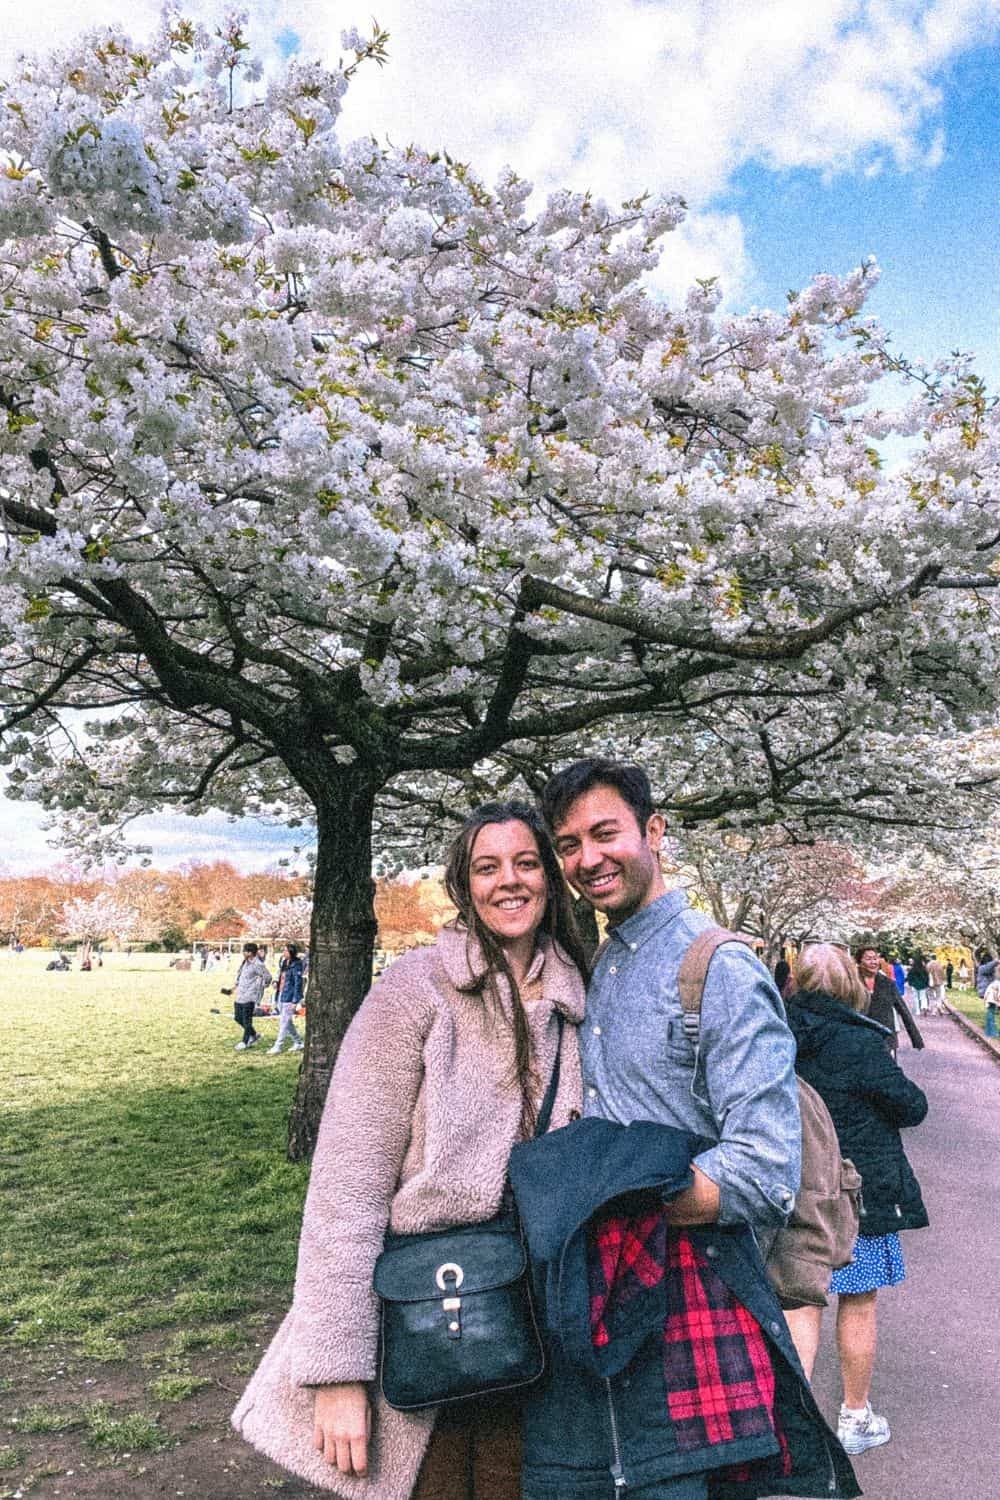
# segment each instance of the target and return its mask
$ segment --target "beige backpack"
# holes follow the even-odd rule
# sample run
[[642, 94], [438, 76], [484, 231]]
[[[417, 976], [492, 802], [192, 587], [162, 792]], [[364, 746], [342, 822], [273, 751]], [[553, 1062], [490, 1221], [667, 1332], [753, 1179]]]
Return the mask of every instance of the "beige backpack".
[[[842, 1157], [830, 1112], [817, 1092], [801, 1078], [797, 1079], [802, 1133], [802, 1164], [800, 1189], [789, 1221], [778, 1233], [765, 1261], [767, 1274], [779, 1298], [787, 1305], [827, 1305], [831, 1270], [850, 1264], [859, 1226], [861, 1179], [851, 1160]], [[685, 1033], [697, 1042], [704, 985], [712, 956], [721, 943], [746, 940], [722, 928], [709, 928], [696, 936], [684, 956], [677, 976]]]

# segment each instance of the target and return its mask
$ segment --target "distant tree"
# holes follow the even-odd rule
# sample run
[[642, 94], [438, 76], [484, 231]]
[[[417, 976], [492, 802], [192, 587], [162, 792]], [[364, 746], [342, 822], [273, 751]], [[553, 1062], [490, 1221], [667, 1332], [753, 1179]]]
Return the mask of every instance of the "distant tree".
[[272, 901], [262, 901], [252, 910], [241, 915], [244, 929], [250, 936], [267, 939], [272, 943], [281, 940], [290, 940], [302, 944], [308, 943], [310, 933], [312, 906], [310, 898], [300, 895]]
[[709, 834], [693, 835], [681, 841], [682, 861], [690, 869], [692, 882], [720, 924], [762, 939], [769, 963], [776, 960], [784, 943], [800, 944], [818, 938], [842, 941], [857, 926], [859, 909], [868, 909], [869, 889], [863, 864], [855, 850], [823, 840], [798, 842], [777, 830], [765, 830], [752, 836]]
[[135, 910], [106, 893], [102, 893], [89, 900], [78, 898], [66, 903], [58, 919], [58, 927], [61, 934], [67, 938], [81, 942], [87, 954], [94, 944], [111, 940], [119, 945], [131, 937], [139, 920]]

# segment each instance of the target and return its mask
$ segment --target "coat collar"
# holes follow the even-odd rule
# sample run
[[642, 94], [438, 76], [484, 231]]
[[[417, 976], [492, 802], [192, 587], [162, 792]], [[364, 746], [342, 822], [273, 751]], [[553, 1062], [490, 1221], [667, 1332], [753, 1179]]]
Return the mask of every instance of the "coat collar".
[[843, 1024], [872, 1028], [883, 1034], [890, 1034], [888, 1028], [864, 1013], [855, 1011], [834, 996], [822, 991], [797, 990], [789, 999], [788, 1006], [796, 1005], [802, 1010], [824, 1018], [831, 1018]]
[[[575, 1023], [582, 1021], [585, 1007], [584, 983], [573, 961], [547, 934], [539, 933], [535, 957], [528, 971], [529, 980], [541, 976], [543, 997]], [[443, 970], [449, 982], [457, 988], [464, 988], [485, 966], [479, 945], [456, 918], [439, 931], [436, 945]], [[507, 989], [501, 979], [501, 992]]]

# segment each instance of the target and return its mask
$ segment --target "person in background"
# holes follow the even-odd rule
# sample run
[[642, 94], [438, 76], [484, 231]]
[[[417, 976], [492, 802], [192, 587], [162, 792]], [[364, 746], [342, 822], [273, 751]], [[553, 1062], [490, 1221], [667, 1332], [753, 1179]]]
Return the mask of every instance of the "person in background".
[[963, 958], [960, 962], [958, 970], [958, 975], [959, 985], [964, 988], [968, 985], [970, 977], [970, 972], [968, 966]]
[[271, 1055], [280, 1053], [286, 1040], [290, 1040], [293, 1051], [301, 1051], [305, 1045], [294, 1024], [295, 1011], [301, 1000], [304, 980], [302, 960], [296, 942], [285, 943], [284, 952], [279, 964], [276, 999], [280, 1020], [278, 1035], [275, 1044], [268, 1050]]
[[[856, 1455], [891, 1440], [888, 1419], [873, 1412], [870, 1397], [877, 1342], [876, 1296], [879, 1288], [901, 1284], [905, 1271], [898, 1231], [926, 1227], [928, 1219], [918, 1183], [903, 1150], [899, 1129], [920, 1124], [927, 1113], [927, 1097], [901, 1070], [885, 1048], [885, 1030], [863, 1013], [869, 997], [850, 958], [831, 944], [806, 947], [795, 969], [798, 987], [788, 1006], [788, 1019], [797, 1043], [796, 1072], [820, 1094], [834, 1122], [842, 1155], [853, 1161], [862, 1177], [861, 1227], [851, 1265], [832, 1273], [831, 1289], [838, 1297], [836, 1329], [843, 1384], [837, 1435], [847, 1454]], [[796, 1345], [814, 1357], [819, 1340], [822, 1308], [806, 1307], [785, 1315], [799, 1324]]]
[[912, 1006], [917, 1016], [924, 1014], [928, 1008], [927, 994], [930, 984], [930, 978], [924, 958], [921, 952], [917, 950], [906, 974], [906, 982], [912, 996]]
[[945, 965], [946, 979], [946, 988], [949, 992], [953, 987], [954, 973], [954, 963], [949, 959]]
[[234, 1012], [234, 1022], [243, 1027], [243, 1037], [234, 1050], [247, 1050], [257, 1044], [261, 1039], [253, 1024], [254, 1011], [267, 987], [273, 982], [272, 977], [260, 957], [257, 943], [250, 941], [243, 944], [243, 957], [237, 972], [233, 988], [223, 988], [223, 994], [233, 995], [235, 989]]
[[906, 987], [905, 972], [903, 965], [898, 956], [892, 959], [891, 964], [894, 982], [900, 997], [904, 996]]
[[989, 1037], [994, 1037], [998, 1036], [997, 1016], [998, 1006], [1000, 1006], [1000, 978], [995, 977], [991, 980], [986, 989], [984, 997], [985, 1013], [984, 1034]]
[[987, 988], [996, 975], [997, 961], [988, 949], [984, 948], [976, 952], [975, 987], [979, 999], [984, 999]]
[[946, 978], [945, 967], [936, 956], [931, 958], [927, 965], [927, 969], [930, 982], [927, 992], [928, 1011], [932, 1014], [940, 1016], [944, 1014], [945, 992], [945, 982]]
[[924, 1045], [923, 1038], [896, 984], [886, 976], [882, 969], [880, 956], [877, 949], [870, 945], [861, 945], [855, 949], [854, 957], [861, 980], [869, 996], [867, 1014], [887, 1030], [887, 1046], [894, 1057], [897, 1047], [897, 1024], [901, 1022], [913, 1047], [920, 1050]]
[[788, 996], [794, 989], [794, 981], [791, 966], [783, 956], [777, 961], [774, 971], [774, 982], [783, 1001], [787, 1000]]

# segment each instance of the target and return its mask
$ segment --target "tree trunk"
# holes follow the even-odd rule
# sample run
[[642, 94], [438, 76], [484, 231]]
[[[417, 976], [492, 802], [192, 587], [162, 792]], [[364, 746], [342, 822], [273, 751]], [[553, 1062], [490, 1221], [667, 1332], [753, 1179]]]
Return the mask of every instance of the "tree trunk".
[[288, 1155], [294, 1161], [312, 1157], [334, 1062], [349, 1023], [371, 985], [373, 949], [377, 930], [373, 904], [372, 855], [372, 822], [377, 786], [370, 778], [347, 770], [330, 776], [317, 803], [317, 845], [308, 978], [306, 1046], [288, 1130]]

